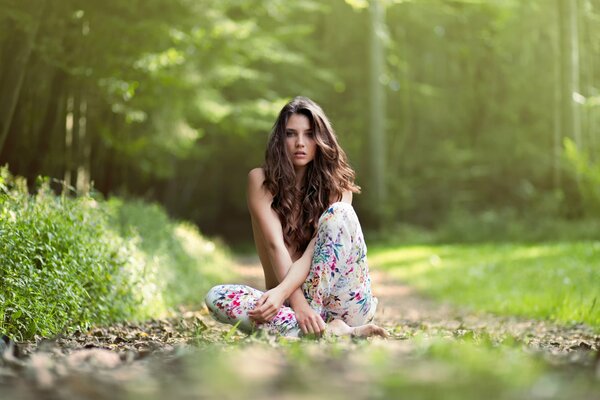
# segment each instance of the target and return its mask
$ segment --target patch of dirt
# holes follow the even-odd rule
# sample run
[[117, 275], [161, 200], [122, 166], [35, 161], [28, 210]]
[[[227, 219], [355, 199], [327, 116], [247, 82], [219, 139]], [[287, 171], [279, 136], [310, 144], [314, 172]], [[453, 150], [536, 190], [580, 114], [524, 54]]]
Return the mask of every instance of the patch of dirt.
[[578, 363], [589, 364], [594, 362], [594, 353], [600, 351], [600, 335], [585, 325], [563, 326], [544, 321], [508, 316], [499, 316], [456, 307], [449, 304], [436, 302], [418, 293], [415, 289], [392, 278], [384, 272], [376, 270], [372, 272], [373, 289], [375, 294], [380, 299], [377, 321], [393, 333], [394, 337], [405, 338], [419, 334], [452, 337], [472, 336], [499, 343], [509, 341], [522, 343], [525, 350], [532, 352], [542, 351], [549, 362], [556, 363]]
[[121, 323], [106, 327], [98, 327], [86, 332], [77, 332], [68, 336], [61, 335], [52, 339], [37, 338], [30, 342], [15, 343], [5, 336], [0, 341], [0, 399], [105, 399], [145, 397], [146, 392], [155, 394], [159, 380], [177, 373], [178, 369], [173, 367], [192, 349], [207, 343], [218, 343], [227, 340], [239, 340], [247, 336], [236, 332], [231, 332], [231, 328], [216, 322], [208, 314], [207, 309], [199, 311], [182, 311], [175, 316], [158, 320], [151, 320], [140, 323]]

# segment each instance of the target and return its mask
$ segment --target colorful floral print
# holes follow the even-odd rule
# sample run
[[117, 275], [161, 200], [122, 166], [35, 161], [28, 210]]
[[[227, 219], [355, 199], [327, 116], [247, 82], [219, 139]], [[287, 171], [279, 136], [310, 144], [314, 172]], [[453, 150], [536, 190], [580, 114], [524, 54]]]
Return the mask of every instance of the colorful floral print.
[[[365, 324], [373, 319], [378, 301], [371, 293], [371, 285], [366, 256], [367, 251], [359, 221], [353, 208], [349, 203], [335, 202], [320, 217], [318, 224], [316, 245], [309, 273], [302, 287], [305, 297], [312, 308], [321, 315], [326, 322], [336, 319], [341, 319], [349, 325], [354, 326]], [[233, 324], [239, 323], [238, 328], [249, 333], [256, 329], [264, 329], [272, 333], [288, 336], [298, 336], [300, 332], [293, 309], [284, 305], [270, 323], [256, 324], [249, 318], [247, 313], [254, 308], [258, 299], [262, 296], [263, 292], [244, 285], [220, 285], [211, 289], [205, 299], [207, 305], [213, 316], [222, 322]]]

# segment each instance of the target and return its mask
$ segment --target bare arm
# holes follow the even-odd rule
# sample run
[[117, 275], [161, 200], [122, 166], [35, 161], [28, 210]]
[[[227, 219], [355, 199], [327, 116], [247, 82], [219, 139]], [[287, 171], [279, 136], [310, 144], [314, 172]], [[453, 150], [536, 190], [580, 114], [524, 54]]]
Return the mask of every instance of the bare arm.
[[286, 276], [279, 285], [284, 292], [286, 298], [288, 297], [302, 285], [308, 275], [312, 261], [316, 242], [316, 238], [312, 238], [302, 256], [292, 264]]
[[[270, 263], [273, 269], [278, 282], [281, 283], [288, 273], [292, 264], [292, 260], [284, 242], [281, 223], [277, 214], [271, 207], [273, 196], [267, 189], [263, 187], [264, 177], [264, 172], [259, 168], [251, 170], [248, 176], [248, 186], [247, 197], [248, 207], [253, 221], [258, 227], [262, 235], [265, 242]], [[298, 283], [296, 278], [292, 281], [298, 284], [290, 292], [286, 291], [286, 298], [288, 297], [293, 308], [300, 306], [308, 305], [300, 289], [299, 289], [306, 276]], [[305, 251], [301, 259], [312, 258], [312, 251]], [[310, 267], [310, 259], [307, 266]], [[291, 281], [288, 281], [288, 288]], [[308, 274], [308, 268], [305, 273]]]
[[271, 207], [273, 196], [262, 185], [264, 178], [264, 173], [259, 168], [251, 170], [248, 176], [247, 201], [252, 220], [258, 227], [266, 244], [269, 260], [275, 271], [279, 283], [293, 262], [285, 246], [281, 224], [276, 213]]
[[[266, 246], [269, 260], [276, 278], [279, 283], [276, 287], [268, 291], [258, 300], [256, 308], [248, 313], [251, 319], [261, 323], [271, 321], [275, 316], [286, 298], [289, 298], [290, 303], [295, 312], [297, 322], [303, 333], [310, 333], [321, 334], [325, 329], [325, 323], [319, 314], [311, 308], [304, 296], [300, 287], [305, 280], [309, 272], [315, 248], [316, 238], [312, 239], [301, 257], [294, 264], [285, 245], [281, 223], [277, 214], [271, 207], [273, 196], [263, 187], [264, 173], [262, 169], [258, 168], [249, 172], [248, 187], [248, 205], [254, 225], [256, 225]], [[342, 200], [351, 204], [352, 194], [348, 192], [342, 196]]]

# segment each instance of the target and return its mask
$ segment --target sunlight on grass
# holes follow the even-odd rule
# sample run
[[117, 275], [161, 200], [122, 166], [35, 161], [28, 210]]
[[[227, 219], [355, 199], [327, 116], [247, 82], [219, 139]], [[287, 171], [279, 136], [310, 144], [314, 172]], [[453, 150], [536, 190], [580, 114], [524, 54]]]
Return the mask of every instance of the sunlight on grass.
[[557, 243], [538, 245], [504, 244], [408, 246], [371, 247], [369, 255], [370, 265], [387, 270], [395, 277], [404, 280], [436, 298], [449, 300], [456, 303], [486, 311], [548, 319], [564, 323], [584, 323], [600, 328], [600, 308], [597, 304], [600, 284], [600, 242], [580, 242], [576, 243]]

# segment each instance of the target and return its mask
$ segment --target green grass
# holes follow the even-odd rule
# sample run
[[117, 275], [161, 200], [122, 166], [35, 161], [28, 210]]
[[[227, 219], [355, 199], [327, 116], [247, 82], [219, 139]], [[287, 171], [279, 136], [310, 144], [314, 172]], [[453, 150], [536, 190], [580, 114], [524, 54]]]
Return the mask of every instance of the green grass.
[[600, 330], [600, 241], [582, 241], [573, 243], [513, 244], [410, 245], [402, 246], [386, 245], [369, 247], [369, 259], [372, 266], [390, 271], [392, 275], [414, 286], [435, 298], [493, 313], [547, 319], [565, 324], [584, 323]]
[[6, 168], [0, 168], [0, 333], [7, 334], [17, 339], [27, 339], [37, 335], [48, 336], [98, 324], [105, 324], [125, 319], [136, 320], [159, 316], [182, 304], [200, 304], [208, 287], [231, 277], [230, 258], [224, 246], [207, 239], [191, 224], [171, 220], [161, 206], [112, 198], [109, 202], [86, 195], [74, 197], [66, 194], [58, 196], [51, 191], [47, 182], [42, 184], [35, 195], [30, 195], [24, 179], [11, 176]]

